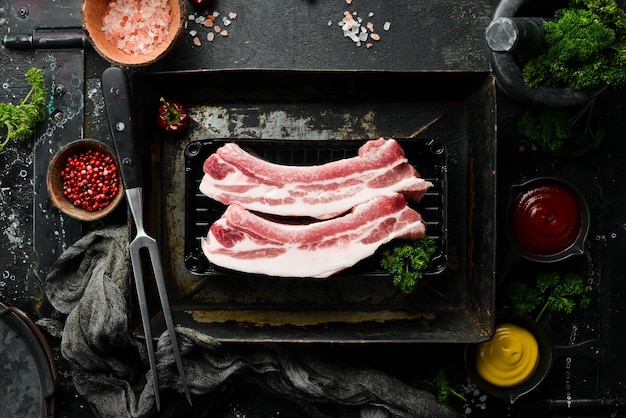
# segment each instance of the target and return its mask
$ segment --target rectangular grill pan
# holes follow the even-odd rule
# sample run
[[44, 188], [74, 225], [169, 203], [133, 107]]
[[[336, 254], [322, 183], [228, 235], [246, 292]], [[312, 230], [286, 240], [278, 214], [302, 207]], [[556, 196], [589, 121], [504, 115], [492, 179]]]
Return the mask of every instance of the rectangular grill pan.
[[[357, 343], [398, 342], [476, 342], [488, 339], [493, 331], [496, 231], [495, 212], [496, 192], [495, 169], [496, 153], [495, 82], [490, 72], [336, 71], [231, 69], [133, 74], [131, 81], [134, 119], [143, 151], [144, 203], [150, 210], [145, 226], [160, 244], [174, 321], [224, 342], [310, 342]], [[427, 222], [428, 234], [436, 239], [438, 253], [424, 281], [413, 294], [404, 295], [379, 266], [375, 256], [326, 279], [283, 278], [236, 273], [210, 265], [199, 249], [199, 240], [226, 208], [198, 193], [204, 159], [227, 141], [236, 141], [266, 159], [277, 163], [310, 165], [352, 156], [364, 141], [381, 137], [399, 139], [411, 163], [435, 185], [416, 207]], [[181, 101], [189, 108], [192, 123], [186, 135], [172, 137], [153, 128], [156, 108], [162, 96]], [[154, 311], [153, 329], [165, 329], [159, 310], [157, 289], [148, 288], [148, 297]]]

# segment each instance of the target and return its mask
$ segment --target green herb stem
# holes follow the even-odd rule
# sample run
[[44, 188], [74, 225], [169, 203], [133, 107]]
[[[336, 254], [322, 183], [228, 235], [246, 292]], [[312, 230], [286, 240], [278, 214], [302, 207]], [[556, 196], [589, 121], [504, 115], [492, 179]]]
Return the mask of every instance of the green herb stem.
[[549, 306], [549, 302], [547, 300], [535, 318], [535, 322], [539, 322], [540, 319]]

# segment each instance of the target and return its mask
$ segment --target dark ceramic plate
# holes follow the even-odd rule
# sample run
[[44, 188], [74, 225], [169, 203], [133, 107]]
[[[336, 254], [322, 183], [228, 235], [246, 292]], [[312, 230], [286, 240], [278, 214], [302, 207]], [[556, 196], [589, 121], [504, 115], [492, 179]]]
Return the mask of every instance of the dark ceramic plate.
[[57, 372], [51, 351], [40, 331], [24, 312], [13, 307], [7, 307], [0, 302], [0, 409], [2, 416], [20, 417], [24, 418], [35, 417], [54, 417], [54, 394], [57, 377]]

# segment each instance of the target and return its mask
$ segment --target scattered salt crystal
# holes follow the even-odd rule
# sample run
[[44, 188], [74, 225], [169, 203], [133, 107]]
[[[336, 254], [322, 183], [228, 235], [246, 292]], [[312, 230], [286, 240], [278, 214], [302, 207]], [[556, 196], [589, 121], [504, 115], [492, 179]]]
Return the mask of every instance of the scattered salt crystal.
[[[213, 42], [217, 34], [221, 35], [223, 37], [227, 37], [229, 33], [225, 28], [229, 26], [233, 23], [233, 19], [237, 18], [237, 13], [231, 12], [221, 18], [222, 25], [216, 25], [215, 19], [220, 16], [220, 12], [216, 10], [211, 12], [208, 10], [204, 10], [201, 15], [196, 14], [190, 15], [189, 19], [184, 23], [187, 24], [187, 21], [193, 21], [197, 24], [207, 28], [211, 28], [213, 29], [206, 33], [206, 38], [209, 42]], [[193, 41], [195, 45], [200, 46], [201, 42], [198, 31], [196, 30], [190, 30], [189, 34], [194, 37]], [[138, 0], [141, 1], [155, 1], [153, 0]], [[131, 1], [129, 0], [117, 0], [120, 1]]]
[[[343, 11], [343, 18], [337, 22], [338, 26], [342, 29], [344, 36], [348, 38], [356, 44], [356, 46], [361, 46], [362, 42], [368, 49], [374, 46], [374, 43], [370, 42], [365, 43], [369, 38], [378, 42], [381, 38], [380, 34], [374, 32], [375, 25], [373, 21], [365, 21], [359, 16], [359, 12], [355, 10], [351, 11]], [[390, 28], [391, 24], [388, 21], [384, 23], [383, 29], [387, 32]], [[373, 11], [369, 11], [367, 15], [371, 19], [375, 14]], [[346, 0], [346, 4], [352, 4], [352, 0]], [[333, 22], [329, 19], [328, 26], [332, 26]]]
[[329, 19], [328, 24], [329, 27], [332, 26], [332, 20], [330, 20]]
[[353, 20], [348, 20], [346, 21], [345, 21], [342, 27], [343, 32], [344, 30], [344, 34], [345, 36], [346, 32], [351, 32], [355, 29], [358, 30], [359, 26], [358, 22], [357, 22]]

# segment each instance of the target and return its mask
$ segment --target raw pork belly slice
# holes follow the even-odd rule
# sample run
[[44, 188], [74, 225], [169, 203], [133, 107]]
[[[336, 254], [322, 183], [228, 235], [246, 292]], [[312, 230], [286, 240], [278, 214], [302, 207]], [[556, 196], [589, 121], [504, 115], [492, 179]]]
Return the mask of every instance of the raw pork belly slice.
[[264, 213], [285, 216], [307, 216], [319, 219], [329, 219], [346, 212], [356, 205], [366, 202], [374, 197], [391, 193], [401, 192], [417, 202], [432, 184], [422, 178], [414, 167], [410, 165], [397, 140], [380, 138], [366, 142], [359, 150], [358, 156], [315, 166], [290, 166], [271, 163], [250, 154], [234, 143], [224, 145], [208, 158], [203, 165], [204, 175], [199, 188], [203, 194], [227, 205], [236, 203], [248, 209]]
[[202, 240], [202, 251], [212, 263], [226, 268], [243, 272], [283, 277], [311, 277], [324, 278], [353, 265], [372, 254], [383, 244], [395, 238], [420, 239], [425, 236], [425, 226], [419, 213], [408, 207], [402, 194], [395, 193], [374, 198], [366, 203], [357, 206], [350, 212], [338, 218], [306, 224], [283, 224], [263, 218], [236, 204], [230, 205], [220, 219], [211, 226], [206, 238]]

